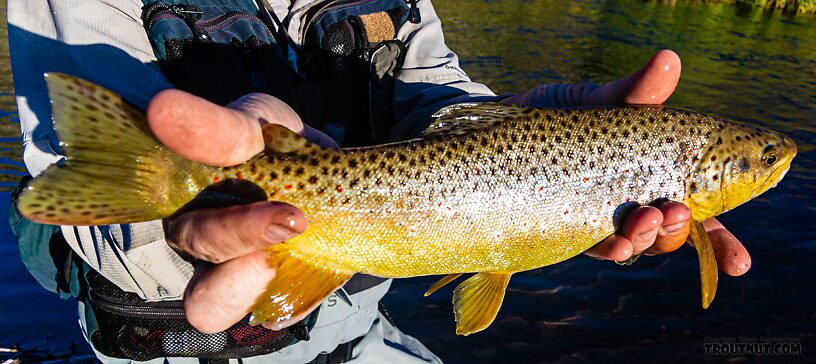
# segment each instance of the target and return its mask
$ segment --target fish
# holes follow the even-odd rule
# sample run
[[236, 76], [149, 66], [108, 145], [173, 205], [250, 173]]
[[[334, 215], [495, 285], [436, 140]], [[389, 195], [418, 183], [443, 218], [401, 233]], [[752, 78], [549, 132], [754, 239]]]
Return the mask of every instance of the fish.
[[20, 195], [18, 210], [35, 222], [65, 225], [123, 224], [171, 217], [203, 200], [218, 204], [246, 200], [245, 196], [288, 203], [303, 211], [310, 225], [302, 234], [267, 249], [269, 263], [278, 273], [254, 304], [251, 323], [283, 328], [304, 317], [356, 273], [388, 278], [447, 275], [429, 289], [427, 295], [465, 274], [474, 274], [454, 287], [453, 304], [457, 334], [468, 335], [486, 329], [497, 315], [512, 274], [569, 260], [615, 232], [627, 209], [659, 200], [683, 201], [692, 211], [691, 239], [699, 257], [703, 308], [708, 307], [717, 291], [717, 263], [702, 221], [735, 208], [773, 187], [783, 178], [797, 152], [795, 141], [775, 131], [682, 109], [654, 106], [636, 106], [564, 109], [539, 109], [493, 103], [471, 103], [448, 106], [434, 115], [434, 121], [415, 139], [375, 146], [340, 149], [322, 147], [281, 126], [270, 123], [262, 127], [266, 150], [244, 163], [233, 167], [214, 167], [186, 160], [170, 152], [152, 135], [142, 111], [106, 88], [69, 75], [49, 72], [46, 77], [55, 128], [66, 159], [35, 177]]

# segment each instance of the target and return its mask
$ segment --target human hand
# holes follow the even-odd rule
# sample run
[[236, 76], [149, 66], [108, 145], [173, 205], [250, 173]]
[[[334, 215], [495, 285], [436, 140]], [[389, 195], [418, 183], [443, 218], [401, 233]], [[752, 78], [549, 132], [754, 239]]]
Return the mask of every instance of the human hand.
[[[625, 78], [602, 85], [589, 84], [577, 85], [542, 85], [522, 94], [506, 98], [503, 103], [540, 107], [565, 107], [633, 104], [661, 104], [667, 100], [677, 85], [681, 71], [681, 64], [678, 54], [669, 50], [663, 50], [655, 53], [649, 62], [640, 70]], [[691, 212], [686, 206], [678, 202], [667, 201], [655, 207], [647, 206], [638, 207], [627, 215], [618, 232], [608, 237], [587, 251], [587, 255], [600, 259], [623, 261], [642, 253], [647, 255], [660, 254], [676, 250], [687, 240], [691, 222]], [[751, 258], [742, 244], [715, 219], [711, 217], [703, 224], [710, 237], [719, 268], [728, 275], [738, 276], [747, 272], [751, 264]]]
[[[294, 207], [284, 203], [264, 201], [246, 205], [190, 211], [165, 222], [167, 241], [171, 246], [200, 260], [185, 292], [184, 307], [187, 320], [197, 329], [206, 333], [222, 331], [244, 317], [275, 274], [275, 270], [268, 266], [264, 248], [284, 241], [304, 231], [307, 225], [306, 217]], [[337, 146], [329, 137], [302, 123], [297, 114], [282, 101], [265, 94], [249, 94], [224, 108], [180, 90], [167, 90], [155, 95], [147, 109], [148, 124], [155, 135], [167, 148], [187, 159], [216, 166], [229, 166], [239, 164], [261, 152], [265, 148], [260, 126], [267, 123], [280, 124], [302, 135], [314, 143], [332, 147]]]

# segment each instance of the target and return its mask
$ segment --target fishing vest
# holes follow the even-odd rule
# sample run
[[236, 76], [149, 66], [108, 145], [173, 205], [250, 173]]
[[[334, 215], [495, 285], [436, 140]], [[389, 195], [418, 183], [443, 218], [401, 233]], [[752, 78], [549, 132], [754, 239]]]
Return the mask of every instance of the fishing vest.
[[[145, 0], [142, 15], [143, 24], [162, 72], [174, 87], [223, 105], [249, 93], [260, 92], [277, 97], [295, 110], [305, 123], [323, 131], [343, 146], [361, 146], [384, 142], [394, 121], [391, 105], [395, 75], [402, 65], [406, 46], [395, 37], [402, 24], [421, 21], [415, 0], [365, 0], [317, 1], [302, 20], [306, 26], [295, 42], [278, 18], [251, 0]], [[69, 292], [90, 306], [97, 326], [89, 338], [98, 351], [108, 356], [143, 361], [159, 357], [194, 357], [213, 360], [241, 358], [267, 354], [308, 338], [316, 319], [317, 311], [288, 329], [275, 331], [247, 324], [248, 317], [222, 332], [207, 335], [194, 329], [185, 319], [182, 301], [146, 302], [134, 293], [124, 291], [88, 267], [69, 249], [58, 228], [31, 222], [18, 214], [12, 207], [9, 218], [19, 241], [38, 240], [33, 246], [43, 247], [39, 259], [44, 262], [48, 253], [57, 271], [55, 288], [44, 278], [40, 282], [63, 295]], [[357, 275], [345, 287], [352, 294], [382, 282], [380, 278]], [[317, 360], [340, 362], [350, 359], [354, 341]]]

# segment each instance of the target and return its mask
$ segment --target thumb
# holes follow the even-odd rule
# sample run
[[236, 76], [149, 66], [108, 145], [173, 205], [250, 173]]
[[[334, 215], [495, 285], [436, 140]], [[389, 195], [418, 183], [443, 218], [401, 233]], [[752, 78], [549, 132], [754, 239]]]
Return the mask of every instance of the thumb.
[[296, 112], [281, 100], [268, 95], [257, 93], [247, 95], [225, 107], [217, 105], [202, 98], [180, 90], [170, 89], [158, 93], [150, 102], [147, 109], [147, 119], [149, 127], [159, 141], [175, 153], [189, 160], [216, 166], [229, 166], [242, 163], [264, 150], [264, 143], [261, 131], [261, 124], [273, 123], [282, 125], [306, 137], [310, 140], [326, 146], [336, 146], [328, 137], [310, 127], [305, 127]]

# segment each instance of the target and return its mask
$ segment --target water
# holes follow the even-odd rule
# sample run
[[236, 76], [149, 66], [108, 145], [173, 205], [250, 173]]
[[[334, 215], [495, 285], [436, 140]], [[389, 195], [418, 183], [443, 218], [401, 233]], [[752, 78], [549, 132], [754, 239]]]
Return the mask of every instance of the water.
[[[454, 335], [450, 296], [452, 285], [425, 299], [421, 295], [436, 278], [398, 279], [384, 303], [402, 330], [415, 336], [449, 363], [490, 362], [683, 361], [710, 362], [728, 359], [742, 363], [756, 358], [704, 356], [703, 343], [706, 337], [789, 338], [802, 342], [804, 356], [778, 358], [787, 361], [816, 361], [816, 308], [816, 275], [814, 269], [816, 259], [816, 131], [816, 17], [791, 16], [726, 5], [689, 2], [595, 1], [480, 1], [449, 0], [436, 2], [449, 46], [460, 55], [463, 66], [473, 79], [484, 82], [500, 93], [521, 92], [540, 83], [606, 82], [635, 71], [658, 48], [676, 49], [683, 60], [683, 77], [669, 104], [757, 124], [786, 133], [797, 142], [800, 152], [785, 180], [774, 190], [722, 217], [722, 221], [746, 244], [754, 259], [750, 273], [738, 278], [721, 276], [718, 292], [710, 310], [700, 309], [696, 255], [688, 246], [665, 256], [642, 258], [629, 268], [580, 256], [562, 264], [514, 275], [497, 320], [488, 330], [465, 338]], [[70, 351], [70, 342], [81, 343], [73, 302], [61, 301], [43, 290], [24, 271], [8, 228], [0, 224], [3, 267], [0, 277], [5, 292], [0, 303], [0, 346], [19, 342], [57, 352]], [[19, 160], [18, 130], [9, 75], [6, 43], [0, 44], [0, 156], [4, 162]], [[0, 188], [8, 186], [20, 169], [0, 176]], [[87, 346], [79, 345], [77, 353], [88, 353]]]

